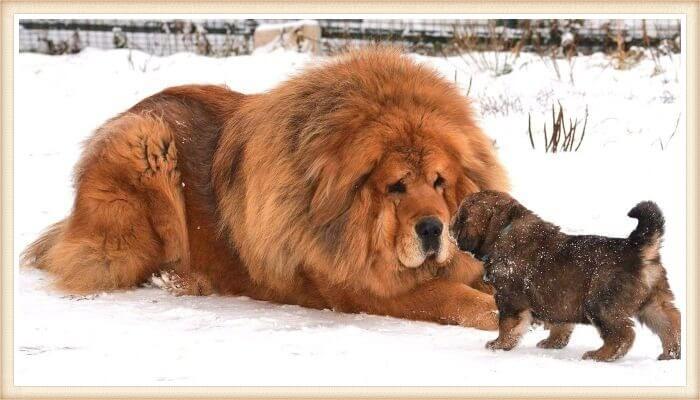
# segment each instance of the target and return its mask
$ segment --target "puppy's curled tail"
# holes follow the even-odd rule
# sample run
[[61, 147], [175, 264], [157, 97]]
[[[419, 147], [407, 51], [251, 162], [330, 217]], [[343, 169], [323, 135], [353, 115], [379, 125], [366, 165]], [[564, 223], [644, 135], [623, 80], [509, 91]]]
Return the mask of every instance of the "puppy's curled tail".
[[47, 269], [47, 254], [56, 243], [58, 239], [62, 234], [65, 228], [66, 220], [63, 220], [52, 225], [43, 232], [42, 233], [39, 238], [29, 245], [20, 255], [20, 267], [33, 266], [42, 269]]
[[638, 226], [630, 233], [629, 240], [639, 246], [649, 245], [658, 246], [661, 238], [664, 234], [665, 222], [663, 215], [658, 205], [651, 201], [642, 201], [629, 211], [628, 216], [638, 220]]

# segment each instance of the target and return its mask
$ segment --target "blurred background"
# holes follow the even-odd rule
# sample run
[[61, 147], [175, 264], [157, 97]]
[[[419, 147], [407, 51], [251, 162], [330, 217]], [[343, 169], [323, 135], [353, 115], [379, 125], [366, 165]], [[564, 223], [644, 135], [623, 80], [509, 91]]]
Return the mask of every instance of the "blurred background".
[[354, 46], [375, 42], [388, 42], [405, 47], [408, 51], [428, 55], [450, 55], [469, 50], [508, 50], [551, 53], [553, 49], [561, 55], [571, 55], [573, 51], [588, 54], [598, 51], [609, 52], [623, 50], [633, 46], [665, 46], [671, 51], [679, 51], [680, 20], [602, 20], [556, 19], [547, 20], [487, 19], [332, 19], [310, 20], [250, 19], [228, 20], [143, 20], [89, 19], [61, 20], [34, 19], [20, 21], [19, 39], [20, 51], [50, 54], [76, 53], [87, 47], [106, 49], [125, 48], [140, 50], [153, 55], [164, 56], [180, 52], [192, 52], [202, 55], [220, 57], [249, 54], [259, 47], [275, 46], [293, 50], [330, 54]]

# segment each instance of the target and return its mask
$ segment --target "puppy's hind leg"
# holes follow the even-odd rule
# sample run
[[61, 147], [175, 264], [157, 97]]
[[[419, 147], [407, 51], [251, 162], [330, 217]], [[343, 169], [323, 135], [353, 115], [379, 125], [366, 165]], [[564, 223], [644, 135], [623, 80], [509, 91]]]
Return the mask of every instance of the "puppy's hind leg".
[[664, 279], [650, 297], [638, 314], [638, 318], [641, 323], [646, 325], [661, 339], [663, 351], [658, 358], [660, 360], [679, 359], [681, 354], [681, 318], [680, 313], [673, 303], [673, 296], [668, 287], [668, 283]]
[[590, 321], [598, 330], [604, 342], [602, 347], [594, 351], [588, 351], [583, 355], [583, 359], [590, 359], [609, 362], [614, 361], [624, 356], [629, 350], [634, 342], [635, 337], [635, 333], [632, 327], [632, 321], [628, 316], [619, 316], [619, 308], [611, 307], [610, 311], [607, 307], [602, 307], [597, 304], [594, 303], [585, 305], [585, 312]]
[[552, 324], [548, 324], [550, 332], [549, 337], [541, 341], [536, 345], [540, 348], [553, 349], [561, 349], [565, 347], [568, 343], [571, 335], [574, 328], [574, 324], [562, 323], [556, 323]]

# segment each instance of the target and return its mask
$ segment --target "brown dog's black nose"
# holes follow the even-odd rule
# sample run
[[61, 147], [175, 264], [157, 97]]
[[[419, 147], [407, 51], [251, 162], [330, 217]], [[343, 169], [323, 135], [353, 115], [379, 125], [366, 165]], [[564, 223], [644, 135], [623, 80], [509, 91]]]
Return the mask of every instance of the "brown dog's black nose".
[[439, 250], [440, 244], [440, 239], [443, 229], [443, 224], [437, 217], [426, 217], [419, 220], [415, 227], [415, 229], [421, 242], [424, 252]]

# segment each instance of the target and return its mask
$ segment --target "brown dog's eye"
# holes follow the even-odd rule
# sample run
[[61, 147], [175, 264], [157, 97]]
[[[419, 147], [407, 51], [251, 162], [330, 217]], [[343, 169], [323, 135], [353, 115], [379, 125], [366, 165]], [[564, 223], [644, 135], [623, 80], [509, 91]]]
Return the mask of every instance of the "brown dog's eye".
[[434, 188], [439, 188], [443, 186], [445, 182], [445, 178], [444, 180], [439, 174], [434, 183]]
[[388, 185], [387, 190], [390, 193], [404, 193], [406, 192], [406, 188], [405, 184], [401, 181], [396, 181], [398, 182]]

